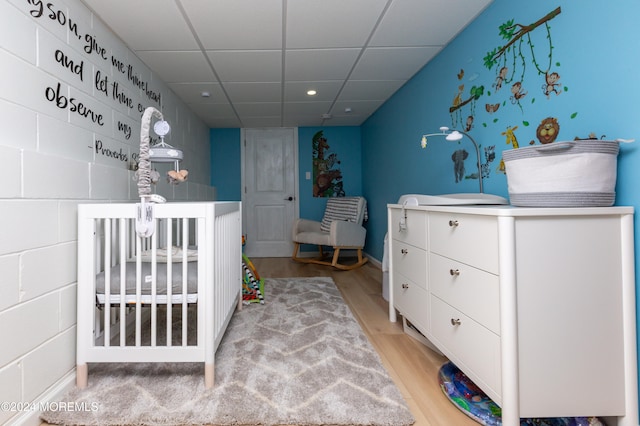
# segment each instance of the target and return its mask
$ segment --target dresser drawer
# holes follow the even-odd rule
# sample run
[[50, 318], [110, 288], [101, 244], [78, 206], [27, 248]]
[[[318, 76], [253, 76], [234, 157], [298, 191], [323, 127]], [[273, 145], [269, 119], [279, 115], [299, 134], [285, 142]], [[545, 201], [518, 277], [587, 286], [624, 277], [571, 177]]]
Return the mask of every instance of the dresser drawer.
[[429, 221], [430, 251], [457, 260], [495, 274], [499, 274], [498, 243], [498, 233], [497, 220], [493, 217], [451, 213], [431, 212]]
[[[397, 209], [388, 209], [391, 216], [391, 238], [392, 238], [423, 249], [427, 250], [427, 213], [423, 211], [409, 210]], [[400, 226], [404, 223], [404, 227]]]
[[500, 335], [499, 280], [498, 276], [439, 255], [431, 253], [429, 257], [429, 274], [430, 292], [495, 333]]
[[[501, 396], [500, 351], [500, 339], [497, 335], [446, 303], [437, 297], [431, 296], [431, 332], [439, 348], [457, 365], [464, 371], [480, 386], [487, 392], [486, 385], [496, 394], [491, 397]], [[476, 378], [483, 383], [476, 382]]]
[[427, 252], [424, 250], [399, 241], [394, 241], [391, 255], [393, 263], [393, 267], [394, 271], [398, 271], [421, 287], [426, 290], [427, 274]]
[[408, 319], [425, 335], [429, 329], [429, 315], [428, 311], [429, 303], [429, 295], [427, 291], [401, 274], [396, 272], [393, 276], [393, 285], [394, 305], [400, 312], [404, 316]]

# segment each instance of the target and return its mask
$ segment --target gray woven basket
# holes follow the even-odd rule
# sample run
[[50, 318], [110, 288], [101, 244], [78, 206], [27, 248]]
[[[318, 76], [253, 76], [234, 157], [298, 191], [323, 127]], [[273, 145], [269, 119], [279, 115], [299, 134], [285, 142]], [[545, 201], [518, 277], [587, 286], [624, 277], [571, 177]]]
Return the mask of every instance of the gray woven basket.
[[617, 156], [619, 152], [619, 145], [617, 141], [592, 140], [576, 140], [578, 141], [557, 142], [546, 145], [539, 145], [504, 151], [503, 156], [506, 170], [510, 202], [513, 206], [534, 207], [579, 207], [612, 206], [615, 201], [615, 188], [617, 169]]

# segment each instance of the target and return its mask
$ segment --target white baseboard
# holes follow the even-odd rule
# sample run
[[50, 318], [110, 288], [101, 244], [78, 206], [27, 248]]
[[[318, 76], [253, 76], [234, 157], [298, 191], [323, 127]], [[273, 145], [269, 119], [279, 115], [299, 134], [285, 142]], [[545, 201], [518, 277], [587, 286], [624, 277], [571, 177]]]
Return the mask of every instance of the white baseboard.
[[363, 252], [364, 256], [365, 256], [369, 259], [369, 263], [373, 264], [375, 266], [380, 269], [382, 269], [382, 262], [375, 258], [369, 254], [365, 252]]
[[[29, 403], [34, 407], [46, 408], [49, 403], [59, 401], [63, 396], [65, 394], [75, 386], [76, 376], [76, 370], [75, 368], [64, 376], [55, 384], [42, 394], [35, 400]], [[7, 426], [38, 426], [42, 424], [42, 420], [40, 418], [41, 410], [27, 410], [8, 420]]]

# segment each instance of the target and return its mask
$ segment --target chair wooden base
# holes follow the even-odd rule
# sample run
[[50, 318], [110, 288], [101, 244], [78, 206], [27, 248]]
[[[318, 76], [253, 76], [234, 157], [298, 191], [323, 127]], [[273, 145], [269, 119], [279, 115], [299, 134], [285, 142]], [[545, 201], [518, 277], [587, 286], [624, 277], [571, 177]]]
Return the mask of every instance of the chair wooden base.
[[[368, 260], [368, 258], [362, 255], [362, 247], [333, 247], [334, 251], [331, 261], [325, 260], [328, 257], [324, 254], [322, 246], [319, 246], [320, 258], [304, 258], [298, 257], [298, 254], [300, 243], [294, 242], [294, 251], [292, 257], [293, 260], [301, 263], [311, 263], [329, 266], [342, 270], [349, 270], [357, 268], [365, 264]], [[338, 262], [340, 249], [357, 249], [357, 262], [352, 264], [342, 264]]]

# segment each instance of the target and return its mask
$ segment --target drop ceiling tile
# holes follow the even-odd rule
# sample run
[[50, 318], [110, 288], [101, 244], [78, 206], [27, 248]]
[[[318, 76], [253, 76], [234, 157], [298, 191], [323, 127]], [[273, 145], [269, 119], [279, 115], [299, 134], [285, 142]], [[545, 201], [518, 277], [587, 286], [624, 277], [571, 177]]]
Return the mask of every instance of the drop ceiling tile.
[[215, 115], [221, 117], [235, 117], [235, 112], [229, 103], [192, 103], [187, 105], [192, 109], [202, 112]]
[[284, 112], [285, 116], [293, 115], [294, 114], [316, 116], [320, 117], [323, 114], [328, 113], [330, 108], [331, 108], [332, 102], [287, 102], [284, 107]]
[[279, 116], [269, 117], [262, 116], [258, 117], [244, 117], [242, 121], [242, 127], [247, 128], [252, 128], [275, 127], [279, 127], [283, 126], [281, 117]]
[[323, 124], [323, 120], [320, 116], [316, 115], [311, 115], [285, 114], [285, 115], [282, 121], [282, 126], [287, 127], [306, 127], [319, 126]]
[[208, 51], [207, 53], [219, 77], [221, 82], [281, 82], [282, 78], [282, 55], [281, 51], [272, 50], [260, 51], [256, 50], [254, 51]]
[[321, 124], [324, 126], [358, 126], [362, 124], [369, 116], [355, 115], [335, 115], [330, 119], [325, 121]]
[[286, 52], [285, 65], [285, 81], [342, 80], [346, 79], [358, 56], [360, 49], [314, 49], [310, 50], [294, 50]]
[[[207, 83], [169, 83], [168, 85], [174, 92], [179, 97], [186, 103], [213, 103], [228, 102], [220, 85], [217, 83], [205, 82]], [[202, 97], [202, 92], [209, 92], [209, 98]]]
[[[345, 101], [343, 102], [339, 101], [335, 103], [331, 111], [332, 116], [351, 115], [360, 115], [365, 117], [370, 115], [378, 109], [384, 102], [384, 100], [375, 101], [374, 100], [370, 101]], [[346, 108], [350, 108], [352, 112], [345, 112]]]
[[[219, 123], [235, 123], [235, 127], [239, 127], [240, 122], [234, 110], [228, 103], [226, 104], [221, 103], [219, 104], [201, 104], [196, 103], [187, 105], [193, 112], [203, 119], [209, 126], [214, 119], [217, 124], [215, 127], [220, 127]], [[228, 127], [234, 127], [232, 124]], [[221, 126], [226, 127], [228, 126]]]
[[370, 48], [366, 49], [359, 61], [350, 78], [356, 80], [408, 80], [439, 52], [440, 47], [406, 47], [402, 48]]
[[281, 102], [282, 96], [282, 84], [279, 82], [225, 82], [224, 87], [232, 103], [233, 102]]
[[383, 10], [388, 0], [331, 0], [313, 1], [299, 0], [287, 2], [287, 12], [286, 45], [287, 49], [304, 48], [351, 47], [364, 45], [374, 28], [380, 14]]
[[[284, 95], [285, 101], [303, 102], [306, 101], [333, 101], [337, 95], [344, 82], [343, 80], [336, 80], [332, 81], [298, 81], [285, 83], [284, 90]], [[317, 94], [313, 96], [307, 95], [307, 91], [311, 89], [316, 90]]]
[[[174, 0], [138, 0], [134, 1], [126, 0], [83, 0], [87, 5], [100, 16], [123, 41], [133, 50], [182, 50], [197, 49], [198, 47], [189, 27], [181, 17], [181, 13]], [[150, 27], [157, 30], [149, 31]]]
[[338, 99], [341, 100], [386, 100], [402, 86], [407, 80], [349, 80], [345, 85]]
[[202, 118], [205, 123], [211, 128], [239, 128], [243, 127], [243, 123], [239, 119], [235, 118], [222, 118], [214, 116], [208, 116]]
[[445, 45], [487, 6], [492, 0], [449, 0], [445, 1], [431, 0], [405, 0], [393, 2], [382, 19], [368, 46], [440, 46]]
[[206, 50], [225, 49], [239, 50], [244, 49], [282, 49], [282, 0], [180, 0], [203, 45]]
[[272, 116], [281, 116], [281, 103], [277, 102], [260, 102], [258, 103], [235, 103], [234, 106], [236, 110], [241, 117], [249, 117]]
[[216, 80], [214, 75], [203, 54], [200, 51], [182, 52], [144, 51], [146, 52], [139, 52], [140, 59], [156, 72], [165, 83], [182, 82], [210, 82]]
[[[161, 79], [211, 127], [265, 126], [338, 125], [359, 125], [377, 105], [387, 99], [410, 78], [493, 0], [135, 0], [74, 0], [84, 2], [127, 44], [113, 54], [132, 64], [136, 74], [156, 85]], [[98, 23], [94, 29], [97, 36], [111, 44], [110, 33]], [[312, 85], [319, 93], [312, 101], [305, 94]], [[320, 116], [330, 108], [334, 111], [332, 120], [323, 120]], [[211, 93], [210, 98], [201, 98], [200, 93], [205, 90]], [[178, 101], [168, 97], [172, 108]], [[343, 113], [346, 107], [352, 107], [351, 113]]]

